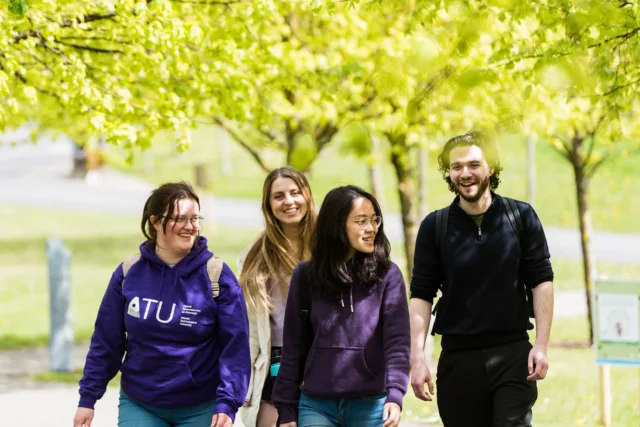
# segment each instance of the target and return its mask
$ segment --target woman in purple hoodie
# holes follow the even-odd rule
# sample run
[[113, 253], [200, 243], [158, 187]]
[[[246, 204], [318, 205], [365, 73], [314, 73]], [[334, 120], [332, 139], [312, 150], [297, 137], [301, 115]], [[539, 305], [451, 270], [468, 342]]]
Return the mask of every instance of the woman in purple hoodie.
[[353, 427], [395, 427], [399, 424], [403, 397], [408, 387], [410, 358], [409, 314], [404, 280], [398, 266], [389, 260], [390, 245], [384, 234], [380, 207], [372, 195], [355, 186], [343, 186], [330, 191], [325, 198], [318, 216], [310, 261], [299, 265], [293, 272], [286, 307], [281, 364], [273, 392], [273, 400], [279, 412], [282, 427]]
[[[217, 274], [208, 272], [213, 254], [207, 249], [207, 240], [199, 234], [201, 221], [198, 196], [187, 183], [168, 183], [154, 190], [145, 204], [142, 221], [142, 231], [147, 240], [140, 245], [140, 255], [137, 261], [122, 264], [116, 268], [100, 306], [80, 386], [80, 403], [74, 419], [74, 427], [89, 427], [94, 416], [94, 405], [104, 394], [109, 381], [121, 371], [121, 386], [119, 408], [119, 427], [231, 427], [237, 411], [244, 401], [251, 369], [249, 355], [248, 322], [244, 298], [235, 276], [227, 265], [223, 263], [217, 284], [212, 282]], [[125, 278], [124, 264], [128, 267]]]

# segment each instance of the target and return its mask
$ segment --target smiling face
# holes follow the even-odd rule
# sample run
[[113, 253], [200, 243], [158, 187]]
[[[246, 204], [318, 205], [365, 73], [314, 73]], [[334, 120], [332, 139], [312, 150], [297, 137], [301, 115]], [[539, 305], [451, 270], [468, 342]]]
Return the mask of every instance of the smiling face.
[[306, 215], [307, 211], [307, 203], [300, 189], [297, 185], [291, 178], [279, 177], [272, 182], [269, 199], [271, 210], [275, 218], [283, 225], [298, 225]]
[[185, 198], [177, 201], [172, 212], [163, 214], [168, 218], [165, 231], [162, 225], [164, 218], [152, 216], [151, 221], [157, 233], [157, 243], [158, 247], [166, 250], [177, 256], [183, 256], [190, 252], [199, 233], [200, 225], [200, 213], [198, 204], [194, 199]]
[[494, 172], [489, 166], [481, 148], [475, 145], [468, 146], [458, 146], [451, 150], [450, 155], [450, 168], [449, 172], [451, 181], [460, 197], [470, 203], [477, 202], [488, 189], [490, 183], [490, 179]]
[[371, 201], [361, 196], [353, 201], [352, 209], [347, 219], [346, 228], [347, 236], [352, 249], [350, 252], [351, 257], [356, 251], [368, 254], [372, 253], [375, 247], [374, 242], [378, 229], [382, 219], [377, 214]]

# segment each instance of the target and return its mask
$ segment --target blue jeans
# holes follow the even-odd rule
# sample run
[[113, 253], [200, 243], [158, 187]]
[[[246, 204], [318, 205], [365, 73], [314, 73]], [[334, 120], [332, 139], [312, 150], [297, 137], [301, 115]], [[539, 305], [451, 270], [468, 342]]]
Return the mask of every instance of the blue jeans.
[[382, 427], [384, 423], [383, 418], [384, 407], [386, 400], [386, 393], [376, 395], [367, 397], [346, 399], [332, 398], [320, 398], [301, 394], [299, 405], [298, 427]]
[[119, 400], [118, 427], [210, 427], [215, 409], [215, 401], [211, 401], [188, 407], [180, 408], [159, 408], [142, 405], [132, 400], [121, 390]]

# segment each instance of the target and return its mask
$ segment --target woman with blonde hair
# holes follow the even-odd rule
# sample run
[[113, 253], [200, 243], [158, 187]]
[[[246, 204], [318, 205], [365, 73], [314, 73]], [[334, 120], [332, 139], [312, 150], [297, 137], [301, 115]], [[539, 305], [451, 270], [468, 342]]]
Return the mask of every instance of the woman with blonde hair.
[[250, 348], [252, 369], [247, 397], [244, 407], [240, 409], [240, 416], [246, 427], [276, 427], [278, 415], [276, 408], [272, 403], [271, 394], [278, 371], [282, 344], [285, 308], [290, 278], [294, 268], [301, 262], [309, 259], [311, 235], [315, 227], [317, 213], [308, 181], [302, 173], [291, 167], [283, 167], [272, 171], [266, 178], [263, 186], [262, 209], [266, 228], [259, 236], [240, 256], [238, 261], [239, 279], [246, 300], [250, 326]]

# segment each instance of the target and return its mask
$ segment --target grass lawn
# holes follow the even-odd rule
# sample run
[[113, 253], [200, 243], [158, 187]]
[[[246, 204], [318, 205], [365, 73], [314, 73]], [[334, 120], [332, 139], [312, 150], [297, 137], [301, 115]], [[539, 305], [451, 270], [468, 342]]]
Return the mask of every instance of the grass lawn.
[[[209, 189], [215, 195], [259, 199], [265, 174], [248, 153], [213, 126], [202, 126], [193, 131], [193, 145], [183, 154], [176, 153], [170, 134], [159, 135], [146, 158], [138, 153], [132, 167], [125, 166], [125, 154], [115, 147], [110, 151], [109, 164], [155, 183], [178, 179], [195, 180], [195, 164], [208, 166]], [[622, 159], [602, 166], [592, 183], [590, 201], [595, 230], [640, 233], [640, 222], [635, 220], [635, 214], [640, 208], [640, 193], [636, 189], [640, 181], [634, 167], [634, 159]], [[545, 226], [577, 227], [575, 188], [570, 165], [548, 144], [542, 141], [537, 144], [537, 187], [536, 208]], [[366, 161], [342, 154], [338, 146], [330, 144], [316, 160], [310, 178], [316, 199], [319, 203], [330, 188], [347, 183], [369, 187]], [[507, 136], [499, 140], [501, 159], [504, 169], [501, 176], [500, 194], [526, 200], [526, 139], [518, 136]], [[436, 163], [437, 151], [429, 154], [427, 177], [427, 203], [431, 210], [449, 203], [452, 197], [437, 170]], [[399, 207], [395, 188], [396, 178], [391, 165], [385, 161], [383, 167], [384, 204], [389, 211], [399, 212]], [[220, 146], [228, 146], [232, 174], [223, 174]], [[267, 152], [267, 163], [272, 167], [283, 165], [283, 155]], [[445, 141], [436, 141], [436, 149]]]

